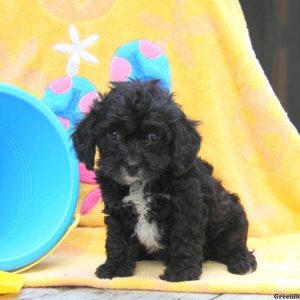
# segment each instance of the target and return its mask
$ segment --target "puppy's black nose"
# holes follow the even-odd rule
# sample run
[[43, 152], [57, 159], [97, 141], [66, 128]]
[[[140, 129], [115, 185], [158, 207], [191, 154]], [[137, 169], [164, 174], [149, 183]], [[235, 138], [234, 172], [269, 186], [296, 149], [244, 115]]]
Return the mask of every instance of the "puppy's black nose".
[[129, 174], [130, 176], [131, 174], [131, 176], [136, 174], [137, 173], [139, 169], [139, 165], [137, 161], [129, 161], [127, 164], [126, 169]]

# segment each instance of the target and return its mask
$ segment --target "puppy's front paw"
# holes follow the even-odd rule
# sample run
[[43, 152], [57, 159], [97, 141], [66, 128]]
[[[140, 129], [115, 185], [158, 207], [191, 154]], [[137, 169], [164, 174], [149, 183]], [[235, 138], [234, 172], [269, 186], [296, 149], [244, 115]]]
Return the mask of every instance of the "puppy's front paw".
[[175, 266], [170, 265], [165, 269], [163, 274], [159, 276], [161, 278], [160, 279], [172, 282], [187, 281], [198, 280], [201, 274], [201, 268], [196, 267], [183, 269]]
[[98, 278], [103, 279], [112, 279], [114, 277], [115, 271], [115, 266], [105, 263], [101, 265], [97, 268], [97, 269], [95, 273]]
[[252, 253], [247, 251], [248, 252], [244, 252], [238, 253], [230, 257], [229, 261], [227, 265], [228, 269], [228, 271], [235, 274], [239, 274], [241, 275], [250, 273], [256, 270], [257, 266], [257, 263], [255, 257]]

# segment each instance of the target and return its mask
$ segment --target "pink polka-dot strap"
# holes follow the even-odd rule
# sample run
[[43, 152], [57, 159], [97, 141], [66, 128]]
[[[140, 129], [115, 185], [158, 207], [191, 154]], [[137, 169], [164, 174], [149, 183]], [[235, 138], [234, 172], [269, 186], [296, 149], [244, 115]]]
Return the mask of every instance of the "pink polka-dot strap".
[[147, 40], [141, 40], [139, 43], [139, 48], [142, 55], [150, 59], [154, 59], [159, 57], [163, 52], [163, 49], [156, 44]]
[[70, 124], [70, 120], [66, 118], [59, 116], [58, 117], [58, 118], [61, 123], [64, 127], [65, 129], [69, 129]]
[[83, 96], [79, 101], [79, 110], [83, 113], [88, 113], [90, 110], [92, 106], [95, 99], [99, 98], [98, 92], [92, 91]]
[[57, 94], [59, 94], [66, 93], [72, 86], [72, 78], [68, 76], [66, 76], [53, 81], [49, 83], [49, 89], [53, 92]]
[[120, 81], [125, 81], [129, 78], [131, 71], [132, 68], [130, 63], [125, 59], [120, 57], [114, 56], [116, 57], [113, 57], [111, 65], [111, 73], [110, 77], [111, 81], [119, 82]]

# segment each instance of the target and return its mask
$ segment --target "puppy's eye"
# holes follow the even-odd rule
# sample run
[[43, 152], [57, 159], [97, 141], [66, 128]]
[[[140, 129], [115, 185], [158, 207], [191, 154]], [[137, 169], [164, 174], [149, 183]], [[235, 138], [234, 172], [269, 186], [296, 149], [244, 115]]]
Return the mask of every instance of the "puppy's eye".
[[161, 136], [159, 134], [155, 133], [149, 133], [147, 137], [147, 140], [148, 144], [154, 144], [159, 142]]
[[119, 133], [116, 131], [110, 131], [112, 132], [108, 132], [107, 135], [109, 140], [113, 141], [117, 141], [119, 138]]

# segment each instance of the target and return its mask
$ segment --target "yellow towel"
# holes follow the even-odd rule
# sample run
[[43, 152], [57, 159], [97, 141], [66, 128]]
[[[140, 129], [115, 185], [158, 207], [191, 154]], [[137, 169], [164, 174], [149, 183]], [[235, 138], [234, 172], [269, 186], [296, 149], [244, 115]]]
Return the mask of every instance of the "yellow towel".
[[140, 289], [185, 292], [218, 293], [257, 293], [276, 294], [300, 293], [300, 234], [287, 235], [269, 238], [249, 238], [248, 245], [250, 249], [256, 249], [255, 252], [259, 266], [256, 272], [246, 275], [235, 275], [228, 272], [225, 265], [209, 261], [204, 264], [203, 272], [200, 280], [188, 282], [171, 283], [158, 279], [164, 268], [162, 262], [152, 261], [146, 261], [138, 262], [134, 277], [99, 280], [94, 274], [96, 267], [105, 261], [104, 245], [105, 241], [105, 227], [90, 228], [80, 227], [75, 229], [57, 249], [47, 258], [39, 264], [23, 274], [25, 278], [25, 286], [31, 287], [50, 286], [68, 286], [73, 285], [115, 289]]
[[[110, 65], [114, 51], [125, 43], [139, 39], [146, 39], [155, 42], [163, 48], [170, 62], [173, 89], [179, 102], [188, 116], [202, 122], [200, 130], [204, 138], [200, 155], [215, 166], [215, 176], [219, 177], [227, 188], [239, 194], [246, 209], [250, 223], [249, 249], [255, 248], [258, 261], [258, 270], [253, 274], [242, 276], [229, 274], [223, 265], [206, 262], [201, 280], [188, 283], [167, 283], [157, 279], [163, 267], [157, 262], [139, 262], [136, 277], [110, 280], [98, 280], [93, 274], [95, 267], [104, 260], [104, 228], [77, 228], [55, 252], [39, 265], [24, 273], [27, 286], [70, 285], [87, 285], [99, 287], [149, 289], [208, 292], [299, 293], [300, 271], [299, 264], [300, 198], [300, 138], [273, 92], [253, 52], [243, 15], [237, 0], [171, 0], [167, 1], [153, 0], [92, 0], [88, 1], [32, 0], [0, 1], [0, 80], [18, 85], [41, 98], [48, 82], [65, 75], [66, 57], [52, 50], [53, 44], [68, 43], [68, 29], [71, 24], [77, 27], [82, 38], [97, 32], [101, 39], [88, 50], [101, 61], [95, 66], [82, 61], [78, 74], [89, 79], [102, 91], [107, 91]], [[93, 226], [102, 225], [102, 216], [95, 216], [97, 208], [82, 223]]]

